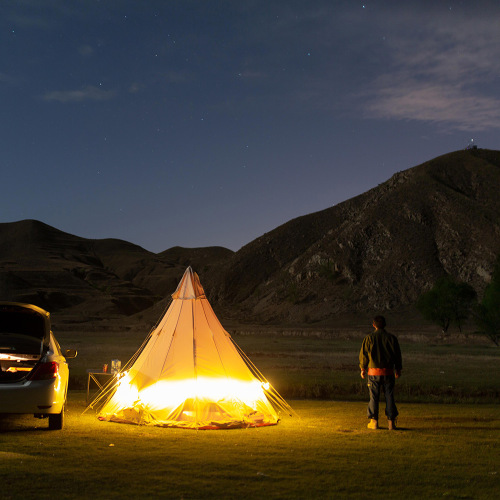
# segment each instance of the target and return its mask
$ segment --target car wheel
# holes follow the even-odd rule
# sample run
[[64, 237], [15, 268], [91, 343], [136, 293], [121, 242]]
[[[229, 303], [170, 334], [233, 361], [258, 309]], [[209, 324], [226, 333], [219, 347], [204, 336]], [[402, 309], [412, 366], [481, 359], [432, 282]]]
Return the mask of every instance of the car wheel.
[[64, 406], [59, 414], [50, 414], [48, 417], [49, 423], [49, 427], [48, 425], [49, 430], [60, 430], [63, 428], [64, 420]]

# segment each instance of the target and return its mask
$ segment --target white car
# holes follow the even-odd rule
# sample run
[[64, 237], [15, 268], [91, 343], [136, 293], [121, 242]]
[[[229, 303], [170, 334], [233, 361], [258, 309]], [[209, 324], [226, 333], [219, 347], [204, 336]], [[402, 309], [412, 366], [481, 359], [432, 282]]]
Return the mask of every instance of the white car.
[[11, 302], [0, 302], [0, 414], [32, 414], [38, 418], [48, 418], [49, 429], [62, 429], [64, 421], [64, 411], [67, 394], [69, 371], [66, 358], [76, 358], [76, 351], [69, 349], [63, 354], [51, 330], [49, 312], [34, 305]]

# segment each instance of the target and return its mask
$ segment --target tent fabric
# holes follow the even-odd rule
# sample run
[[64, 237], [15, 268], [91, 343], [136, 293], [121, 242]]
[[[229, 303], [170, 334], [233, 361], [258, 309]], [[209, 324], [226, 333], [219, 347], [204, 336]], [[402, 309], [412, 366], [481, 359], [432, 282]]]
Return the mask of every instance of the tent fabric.
[[172, 296], [173, 300], [133, 363], [123, 369], [109, 398], [99, 413], [100, 420], [140, 424], [149, 424], [168, 427], [180, 427], [200, 429], [211, 429], [273, 425], [278, 423], [278, 416], [268, 397], [269, 384], [260, 374], [252, 370], [240, 354], [239, 349], [219, 322], [206, 297], [197, 275], [189, 266]]

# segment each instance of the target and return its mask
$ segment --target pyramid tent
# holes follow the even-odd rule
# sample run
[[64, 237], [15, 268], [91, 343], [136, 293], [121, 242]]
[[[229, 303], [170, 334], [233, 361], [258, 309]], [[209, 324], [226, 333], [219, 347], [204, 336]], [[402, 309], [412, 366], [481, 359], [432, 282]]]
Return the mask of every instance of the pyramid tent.
[[222, 327], [208, 301], [197, 275], [188, 266], [172, 298], [172, 302], [165, 313], [136, 354], [123, 369], [113, 384], [99, 397], [106, 401], [98, 414], [101, 420], [138, 424], [151, 424], [160, 426], [205, 429], [260, 426], [277, 424], [279, 419], [275, 407], [290, 410], [289, 406], [269, 384]]

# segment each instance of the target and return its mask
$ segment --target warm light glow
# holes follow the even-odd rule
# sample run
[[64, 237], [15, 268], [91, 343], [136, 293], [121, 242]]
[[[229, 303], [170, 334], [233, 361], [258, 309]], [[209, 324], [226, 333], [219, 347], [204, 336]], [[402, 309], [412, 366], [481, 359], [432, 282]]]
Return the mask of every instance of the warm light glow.
[[240, 401], [255, 409], [259, 401], [267, 400], [264, 391], [269, 388], [269, 384], [258, 381], [244, 381], [228, 378], [211, 378], [201, 377], [194, 379], [171, 381], [161, 380], [139, 391], [132, 384], [127, 374], [119, 382], [113, 399], [123, 407], [132, 407], [139, 403], [142, 407], [152, 411], [167, 408], [176, 408], [186, 400], [191, 399], [203, 400], [215, 402], [228, 401]]
[[117, 385], [117, 388], [113, 398], [118, 402], [125, 407], [133, 407], [135, 402], [139, 399], [138, 395], [138, 391], [135, 387], [130, 384], [130, 379], [128, 374], [125, 374], [120, 380]]

